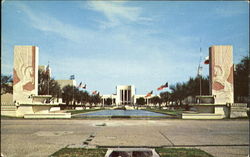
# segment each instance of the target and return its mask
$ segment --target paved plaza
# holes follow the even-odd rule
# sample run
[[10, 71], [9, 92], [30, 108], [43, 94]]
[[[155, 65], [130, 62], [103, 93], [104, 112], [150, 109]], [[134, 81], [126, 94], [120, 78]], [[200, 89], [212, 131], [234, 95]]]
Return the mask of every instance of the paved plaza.
[[1, 119], [1, 152], [4, 156], [11, 157], [18, 157], [22, 156], [29, 157], [37, 157], [48, 156], [60, 149], [64, 147], [83, 147], [83, 143], [92, 135], [94, 139], [88, 143], [88, 147], [102, 146], [103, 147], [158, 147], [193, 147], [202, 149], [217, 157], [246, 157], [249, 152], [249, 120], [85, 120], [81, 119], [59, 120], [36, 120], [14, 119]]

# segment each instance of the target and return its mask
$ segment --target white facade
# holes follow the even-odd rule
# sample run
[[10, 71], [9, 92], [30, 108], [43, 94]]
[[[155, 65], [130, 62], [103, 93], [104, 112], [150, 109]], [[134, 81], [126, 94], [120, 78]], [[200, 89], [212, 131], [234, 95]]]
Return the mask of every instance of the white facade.
[[[119, 85], [117, 86], [116, 87], [116, 94], [106, 95], [102, 95], [103, 103], [104, 105], [104, 101], [111, 97], [112, 101], [112, 104], [121, 105], [129, 105], [136, 104], [136, 99], [137, 99], [141, 97], [145, 98], [146, 101], [148, 99], [144, 97], [147, 95], [136, 95], [135, 85]], [[155, 95], [151, 95], [151, 96], [147, 98], [150, 98], [154, 96]]]
[[118, 85], [116, 88], [116, 96], [117, 94], [116, 101], [117, 103], [122, 105], [125, 104], [131, 104], [135, 103], [134, 97], [135, 93], [135, 87], [132, 85]]

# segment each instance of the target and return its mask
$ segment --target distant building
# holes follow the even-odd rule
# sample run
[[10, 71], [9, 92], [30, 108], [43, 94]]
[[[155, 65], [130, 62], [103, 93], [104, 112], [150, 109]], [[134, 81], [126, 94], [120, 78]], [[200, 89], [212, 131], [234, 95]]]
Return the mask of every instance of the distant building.
[[[136, 95], [136, 90], [134, 85], [119, 85], [117, 86], [116, 87], [116, 92], [115, 94], [107, 95], [102, 95], [102, 98], [103, 102], [110, 98], [112, 99], [112, 104], [121, 105], [129, 105], [136, 104], [137, 99], [141, 97], [145, 98], [146, 100], [146, 94], [144, 95]], [[156, 95], [152, 95], [147, 98], [150, 98]]]
[[68, 85], [72, 86], [76, 86], [76, 81], [74, 80], [56, 80], [56, 83], [57, 81], [61, 88], [62, 88]]

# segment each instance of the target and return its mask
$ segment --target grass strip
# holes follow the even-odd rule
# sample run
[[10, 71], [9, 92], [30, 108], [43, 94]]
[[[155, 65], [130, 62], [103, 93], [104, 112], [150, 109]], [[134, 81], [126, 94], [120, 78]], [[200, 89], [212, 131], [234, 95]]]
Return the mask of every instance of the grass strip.
[[212, 155], [202, 150], [194, 148], [156, 148], [156, 152], [161, 156], [159, 157], [213, 157]]
[[93, 149], [77, 148], [64, 148], [60, 149], [60, 150], [56, 152], [49, 156], [52, 157], [104, 157], [107, 151], [107, 149]]
[[[52, 157], [93, 157], [104, 157], [107, 151], [107, 149], [101, 148], [92, 149], [80, 148], [63, 148], [49, 156]], [[155, 148], [156, 152], [161, 156], [159, 157], [213, 157], [212, 155], [202, 150], [194, 148]]]

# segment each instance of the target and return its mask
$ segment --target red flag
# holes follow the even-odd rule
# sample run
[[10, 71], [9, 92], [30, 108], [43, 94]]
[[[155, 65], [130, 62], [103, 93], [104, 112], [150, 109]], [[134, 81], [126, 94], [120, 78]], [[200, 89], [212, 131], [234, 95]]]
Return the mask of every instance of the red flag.
[[168, 87], [168, 81], [166, 84], [162, 85], [158, 88], [157, 87], [158, 92], [159, 90], [163, 90], [163, 89]]
[[158, 91], [161, 90], [165, 89], [161, 86], [158, 88], [157, 89]]
[[210, 60], [209, 62], [209, 57], [208, 55], [205, 59], [204, 64], [209, 64]]
[[152, 95], [153, 93], [153, 89], [152, 91], [148, 93], [145, 97], [148, 97]]

